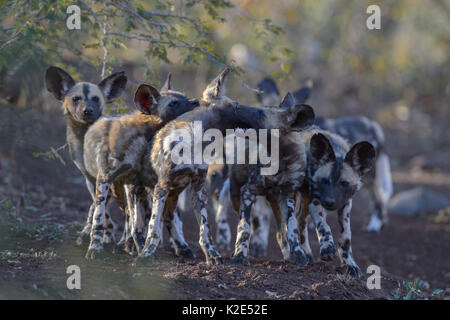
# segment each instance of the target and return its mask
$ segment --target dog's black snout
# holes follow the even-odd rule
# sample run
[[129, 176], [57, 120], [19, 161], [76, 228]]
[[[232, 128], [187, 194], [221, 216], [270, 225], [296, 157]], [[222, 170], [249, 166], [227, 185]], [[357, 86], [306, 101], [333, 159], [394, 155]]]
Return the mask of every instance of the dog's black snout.
[[196, 107], [197, 106], [199, 106], [199, 101], [196, 99], [195, 99], [191, 101], [192, 105]]
[[93, 113], [93, 109], [91, 108], [86, 108], [86, 110], [85, 108], [83, 112], [84, 114], [85, 115], [92, 115]]

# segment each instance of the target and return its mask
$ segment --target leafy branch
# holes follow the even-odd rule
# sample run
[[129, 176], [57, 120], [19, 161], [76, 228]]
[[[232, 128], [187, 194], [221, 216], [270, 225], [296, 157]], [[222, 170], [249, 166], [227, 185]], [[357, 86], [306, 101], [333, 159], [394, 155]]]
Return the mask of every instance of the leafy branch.
[[[47, 65], [57, 63], [76, 75], [82, 66], [95, 67], [102, 78], [116, 65], [120, 65], [124, 50], [129, 50], [131, 41], [139, 41], [147, 44], [143, 57], [146, 63], [141, 65], [151, 74], [157, 71], [150, 67], [154, 60], [167, 63], [172, 63], [169, 58], [169, 51], [176, 53], [183, 64], [199, 65], [203, 58], [216, 66], [222, 67], [227, 66], [234, 69], [236, 78], [246, 87], [255, 90], [242, 79], [244, 70], [228, 59], [226, 54], [221, 53], [211, 26], [217, 23], [222, 24], [226, 23], [223, 13], [228, 12], [244, 16], [250, 25], [249, 30], [258, 25], [258, 33], [279, 34], [282, 30], [272, 24], [269, 19], [257, 19], [228, 0], [192, 0], [184, 2], [177, 2], [157, 0], [145, 1], [121, 0], [116, 1], [106, 0], [95, 1], [91, 0], [78, 0], [75, 4], [79, 5], [81, 12], [82, 32], [73, 32], [67, 29], [66, 24], [67, 14], [65, 9], [74, 2], [67, 0], [56, 1], [50, 0], [12, 0], [0, 2], [0, 19], [7, 22], [0, 26], [0, 82], [0, 88], [8, 86], [10, 82], [7, 78], [22, 78], [21, 74], [29, 74], [32, 69], [40, 76]], [[31, 96], [35, 86], [30, 82], [30, 88], [20, 91]], [[101, 54], [92, 57], [95, 49], [103, 50]], [[267, 39], [261, 39], [265, 46], [269, 47]]]

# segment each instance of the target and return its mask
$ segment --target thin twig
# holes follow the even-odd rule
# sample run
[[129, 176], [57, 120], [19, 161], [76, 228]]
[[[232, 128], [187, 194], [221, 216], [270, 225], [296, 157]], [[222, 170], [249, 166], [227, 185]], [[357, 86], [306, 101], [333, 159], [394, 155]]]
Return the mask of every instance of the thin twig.
[[109, 5], [111, 5], [119, 9], [120, 10], [129, 12], [131, 14], [137, 18], [143, 19], [144, 20], [148, 23], [159, 27], [165, 27], [170, 26], [170, 24], [166, 24], [155, 22], [145, 18], [140, 15], [134, 10], [128, 7], [121, 4], [111, 2], [107, 2], [104, 4]]
[[103, 25], [103, 34], [102, 43], [102, 47], [104, 51], [103, 63], [102, 67], [101, 78], [103, 79], [105, 75], [107, 59], [109, 52], [106, 45], [107, 30], [106, 29], [106, 15], [105, 17], [105, 22]]
[[168, 14], [151, 11], [142, 11], [143, 14], [147, 15], [160, 17], [165, 18], [172, 18], [186, 21], [194, 25], [195, 28], [199, 29], [200, 27], [199, 23], [194, 19], [192, 18], [180, 15]]
[[107, 29], [107, 16], [105, 13], [105, 21], [103, 24], [100, 19], [94, 11], [85, 1], [81, 0], [78, 1], [83, 4], [91, 14], [94, 18], [94, 19], [101, 29], [102, 29], [103, 35], [101, 42], [102, 50], [103, 48], [104, 54], [102, 64], [101, 78], [103, 79], [105, 75], [106, 71], [106, 68], [107, 58], [109, 54], [109, 51], [106, 45]]
[[234, 6], [239, 13], [249, 19], [256, 22], [261, 23], [266, 21], [263, 19], [258, 19], [252, 16], [246, 11], [238, 6], [239, 5], [234, 4]]
[[77, 0], [85, 6], [94, 18], [98, 25], [102, 28], [103, 26], [103, 24], [98, 17], [91, 7], [84, 1], [82, 0]]
[[13, 37], [13, 38], [3, 43], [0, 47], [0, 51], [7, 46], [19, 39], [19, 37]]
[[[121, 32], [110, 32], [106, 30], [106, 23], [102, 24], [91, 8], [82, 0], [78, 0], [85, 5], [94, 17], [98, 24], [103, 28], [104, 38], [110, 35], [147, 42], [153, 44], [167, 45], [167, 46], [175, 48], [181, 48], [198, 51], [215, 63], [223, 67], [230, 67], [234, 69], [232, 65], [222, 62], [218, 56], [202, 47], [188, 42], [181, 38], [169, 29], [174, 24], [166, 23], [161, 23], [150, 20], [144, 17], [135, 10], [131, 6], [127, 6], [121, 3], [103, 2], [106, 6], [113, 6], [121, 11], [129, 14], [136, 19], [136, 22], [150, 34], [148, 36], [136, 35], [132, 35]], [[200, 26], [198, 22], [194, 19], [184, 16], [172, 14], [161, 13], [150, 11], [141, 11], [144, 15], [182, 20], [192, 24], [198, 31]], [[149, 37], [153, 30], [150, 30], [144, 23], [161, 28], [175, 40], [180, 43], [168, 40], [162, 40]], [[252, 91], [258, 92], [258, 90], [252, 87], [240, 77], [237, 77], [243, 86]], [[265, 20], [259, 20], [250, 16], [247, 12], [239, 8], [237, 9], [248, 18], [257, 22], [262, 22]], [[107, 49], [102, 41], [102, 45], [105, 52], [102, 73], [102, 77], [104, 76], [105, 62], [108, 54]]]
[[183, 45], [183, 46], [175, 44], [174, 42], [156, 39], [145, 37], [134, 35], [130, 35], [125, 33], [115, 32], [107, 32], [106, 35], [111, 35], [120, 36], [125, 38], [138, 40], [141, 41], [145, 41], [154, 44], [156, 43], [161, 44], [168, 45], [180, 48], [187, 48], [187, 47]]

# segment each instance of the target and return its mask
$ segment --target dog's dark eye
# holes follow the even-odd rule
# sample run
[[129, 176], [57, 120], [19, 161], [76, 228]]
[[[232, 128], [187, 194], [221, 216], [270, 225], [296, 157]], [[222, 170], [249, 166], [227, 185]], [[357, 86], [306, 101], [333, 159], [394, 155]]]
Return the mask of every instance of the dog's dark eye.
[[349, 182], [344, 180], [343, 180], [340, 182], [343, 187], [345, 187], [349, 186]]
[[81, 97], [79, 96], [74, 96], [72, 99], [73, 102], [76, 103], [80, 101], [81, 99]]
[[94, 96], [90, 99], [95, 102], [99, 102], [99, 97], [98, 96]]
[[174, 107], [177, 103], [174, 101], [173, 101], [169, 103], [169, 107]]

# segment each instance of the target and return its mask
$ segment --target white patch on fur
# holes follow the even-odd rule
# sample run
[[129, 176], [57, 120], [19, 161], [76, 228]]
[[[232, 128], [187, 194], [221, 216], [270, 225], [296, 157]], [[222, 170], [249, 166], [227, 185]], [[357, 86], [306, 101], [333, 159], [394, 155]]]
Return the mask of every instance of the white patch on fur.
[[106, 200], [109, 190], [109, 183], [102, 183], [100, 187], [100, 191], [101, 195], [100, 195], [103, 199], [96, 207], [94, 212], [91, 233], [91, 240], [89, 250], [99, 250], [103, 248], [101, 241], [102, 236], [97, 229], [97, 226], [104, 225], [106, 206]]
[[[199, 242], [202, 248], [203, 249], [205, 245], [209, 243], [208, 235], [209, 233], [209, 229], [206, 224], [204, 224], [202, 223], [200, 227], [200, 237]], [[201, 208], [200, 215], [207, 219], [208, 216], [207, 211], [205, 208]], [[201, 193], [200, 191], [199, 194]]]
[[248, 257], [249, 246], [249, 242], [247, 241], [240, 241], [241, 237], [242, 239], [242, 234], [246, 232], [250, 235], [250, 226], [246, 221], [246, 220], [242, 218], [239, 222], [238, 227], [238, 233], [236, 239], [236, 245], [239, 241], [240, 243], [235, 249], [234, 255], [239, 255], [237, 254], [242, 253], [244, 257]]
[[172, 222], [171, 236], [170, 239], [173, 248], [176, 248], [177, 246], [174, 240], [178, 241], [181, 246], [187, 246], [187, 244], [184, 238], [183, 229], [183, 224], [179, 216], [177, 210], [176, 212], [175, 210], [174, 215]]
[[330, 162], [326, 164], [319, 167], [314, 174], [314, 175], [312, 178], [312, 180], [316, 182], [320, 181], [323, 177], [329, 177], [331, 174], [332, 167], [333, 163]]
[[[316, 227], [316, 231], [318, 239], [320, 243], [320, 247], [328, 247], [330, 243], [334, 245], [334, 243], [330, 228], [326, 221], [326, 212], [319, 203], [317, 206], [312, 203], [310, 203], [309, 207], [310, 215], [312, 218]], [[329, 241], [325, 242], [321, 241], [323, 237], [319, 232], [317, 228], [317, 227], [320, 221], [321, 222], [325, 231], [325, 233], [330, 233], [330, 237]], [[319, 212], [322, 212], [322, 216], [319, 215]]]
[[342, 167], [342, 170], [341, 177], [344, 177], [346, 181], [350, 183], [351, 186], [356, 186], [356, 190], [359, 191], [362, 186], [361, 178], [353, 168], [346, 163], [344, 163]]
[[270, 227], [270, 218], [273, 213], [270, 205], [264, 196], [257, 196], [251, 212], [252, 220], [257, 217], [259, 224], [257, 229], [252, 227], [252, 231], [250, 241], [250, 245], [255, 244], [261, 247], [265, 253], [267, 252], [268, 242]]
[[189, 208], [188, 201], [187, 192], [188, 194], [188, 188], [190, 188], [190, 186], [188, 186], [179, 194], [177, 204], [177, 208], [183, 212], [184, 212]]
[[300, 230], [300, 231], [304, 237], [305, 240], [304, 243], [301, 244], [301, 246], [306, 254], [308, 254], [312, 256], [312, 252], [309, 241], [308, 227], [306, 222], [304, 229], [305, 230]]
[[231, 238], [231, 234], [230, 227], [228, 223], [227, 211], [231, 206], [231, 202], [229, 190], [230, 185], [230, 181], [228, 177], [225, 181], [219, 194], [217, 213], [215, 218], [217, 227], [216, 237], [216, 241], [217, 245], [221, 248], [228, 249], [230, 246]]

